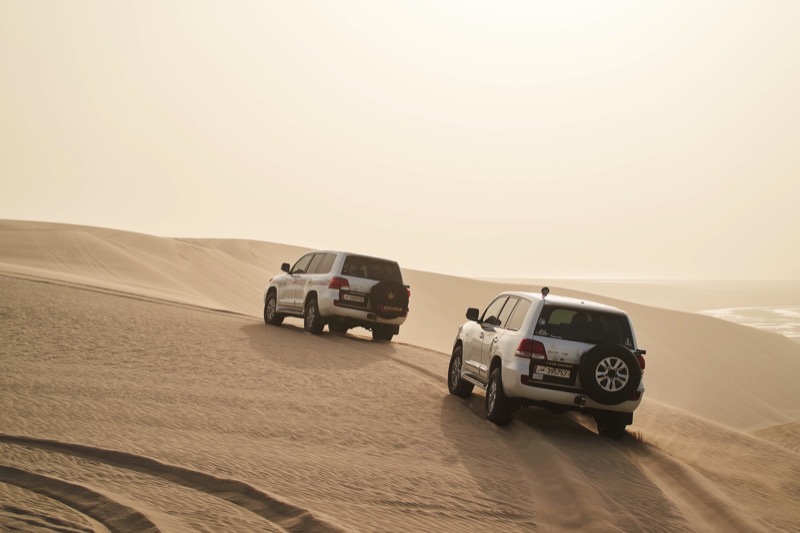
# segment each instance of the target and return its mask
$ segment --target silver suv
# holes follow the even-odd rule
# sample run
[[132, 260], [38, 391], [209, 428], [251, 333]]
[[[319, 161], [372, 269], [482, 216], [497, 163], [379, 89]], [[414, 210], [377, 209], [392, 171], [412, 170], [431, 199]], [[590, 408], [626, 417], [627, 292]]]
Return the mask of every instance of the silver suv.
[[594, 417], [600, 435], [619, 439], [633, 419], [632, 413], [640, 404], [644, 390], [643, 377], [645, 350], [638, 349], [631, 321], [625, 312], [613, 307], [584, 300], [549, 295], [546, 286], [541, 294], [511, 291], [499, 294], [482, 313], [476, 308], [467, 309], [468, 322], [460, 326], [454, 344], [448, 372], [448, 386], [451, 394], [464, 398], [469, 396], [475, 386], [485, 389], [485, 417], [498, 425], [507, 424], [515, 407], [538, 406], [559, 413], [572, 410]]
[[372, 331], [373, 340], [390, 341], [407, 318], [410, 293], [409, 287], [403, 283], [402, 274], [398, 263], [390, 260], [345, 252], [327, 251], [316, 251], [304, 255], [292, 266], [288, 263], [282, 263], [281, 270], [286, 273], [271, 278], [264, 294], [264, 319], [267, 324], [280, 325], [287, 316], [303, 317], [304, 328], [311, 333], [320, 334], [327, 323], [330, 331], [342, 333], [353, 327], [362, 327]]

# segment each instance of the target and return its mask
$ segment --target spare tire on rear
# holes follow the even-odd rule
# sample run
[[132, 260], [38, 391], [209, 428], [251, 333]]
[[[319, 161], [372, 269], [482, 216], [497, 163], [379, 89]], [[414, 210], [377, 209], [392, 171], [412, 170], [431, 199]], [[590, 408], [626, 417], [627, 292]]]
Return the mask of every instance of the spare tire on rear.
[[370, 294], [370, 304], [372, 308], [379, 317], [386, 319], [398, 318], [405, 315], [408, 311], [408, 305], [409, 301], [407, 289], [400, 283], [392, 281], [381, 281], [372, 288]]
[[630, 399], [632, 395], [638, 388], [642, 375], [638, 360], [632, 351], [620, 344], [598, 344], [584, 354], [580, 362], [579, 375], [582, 387], [588, 396], [596, 402], [606, 405], [616, 405]]

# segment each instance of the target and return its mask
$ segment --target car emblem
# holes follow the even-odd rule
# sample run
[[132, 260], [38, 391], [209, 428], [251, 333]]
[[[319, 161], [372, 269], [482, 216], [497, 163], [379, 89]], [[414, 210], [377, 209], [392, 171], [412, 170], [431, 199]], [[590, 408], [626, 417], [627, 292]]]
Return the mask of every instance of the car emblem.
[[387, 295], [387, 298], [391, 301], [396, 297], [392, 291], [389, 291]]

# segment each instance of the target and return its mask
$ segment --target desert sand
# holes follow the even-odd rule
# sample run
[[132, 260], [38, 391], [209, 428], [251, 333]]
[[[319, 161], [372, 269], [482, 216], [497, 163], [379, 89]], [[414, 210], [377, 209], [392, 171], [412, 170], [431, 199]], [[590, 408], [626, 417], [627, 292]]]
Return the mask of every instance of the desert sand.
[[292, 318], [281, 327], [266, 326], [261, 318], [263, 289], [268, 279], [305, 250], [301, 247], [252, 241], [166, 238], [101, 228], [0, 220], [0, 530], [51, 531], [800, 531], [800, 344], [783, 336], [692, 312], [723, 307], [798, 305], [798, 284], [720, 282], [673, 287], [663, 283], [548, 283], [552, 292], [603, 301], [629, 310], [647, 358], [645, 399], [625, 437], [617, 442], [598, 437], [592, 421], [578, 414], [556, 415], [537, 409], [519, 410], [510, 426], [500, 429], [482, 419], [482, 391], [464, 401], [448, 395], [445, 377], [452, 341], [468, 306], [484, 307], [497, 292], [523, 283], [498, 283], [403, 269], [412, 292], [410, 317], [392, 343], [374, 343], [360, 333], [310, 335]]

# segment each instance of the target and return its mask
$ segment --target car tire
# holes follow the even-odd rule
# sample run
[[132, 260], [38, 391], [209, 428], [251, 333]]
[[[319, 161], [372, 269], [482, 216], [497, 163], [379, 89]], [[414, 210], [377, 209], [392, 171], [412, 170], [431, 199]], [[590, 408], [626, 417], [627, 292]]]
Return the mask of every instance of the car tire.
[[459, 344], [453, 351], [448, 370], [448, 387], [450, 394], [454, 395], [461, 398], [466, 398], [471, 395], [474, 385], [462, 378], [461, 374], [463, 363], [462, 347]]
[[317, 299], [312, 297], [308, 301], [305, 308], [304, 317], [304, 329], [313, 334], [317, 334], [321, 333], [325, 325], [320, 313], [317, 301]]
[[375, 325], [372, 329], [372, 337], [374, 341], [381, 341], [390, 342], [394, 335], [393, 328], [389, 326]]
[[507, 425], [511, 421], [512, 405], [511, 401], [505, 395], [502, 383], [502, 375], [500, 367], [496, 367], [491, 373], [486, 388], [485, 415], [486, 419], [499, 426]]
[[340, 319], [332, 319], [328, 324], [329, 331], [334, 333], [345, 334], [350, 328]]
[[622, 438], [626, 433], [626, 427], [628, 423], [629, 417], [615, 413], [596, 413], [594, 416], [599, 435], [605, 437], [616, 440]]
[[285, 317], [276, 311], [277, 305], [277, 299], [276, 292], [273, 290], [268, 293], [265, 303], [264, 310], [264, 320], [266, 324], [279, 326], [281, 325]]
[[385, 319], [391, 319], [403, 316], [407, 313], [408, 309], [409, 299], [407, 289], [400, 283], [392, 281], [381, 281], [372, 287], [369, 299], [371, 307], [378, 316]]
[[631, 398], [632, 394], [638, 389], [642, 374], [638, 361], [633, 352], [621, 345], [615, 344], [599, 344], [585, 353], [580, 361], [579, 376], [584, 390], [591, 399], [603, 405], [617, 405]]

